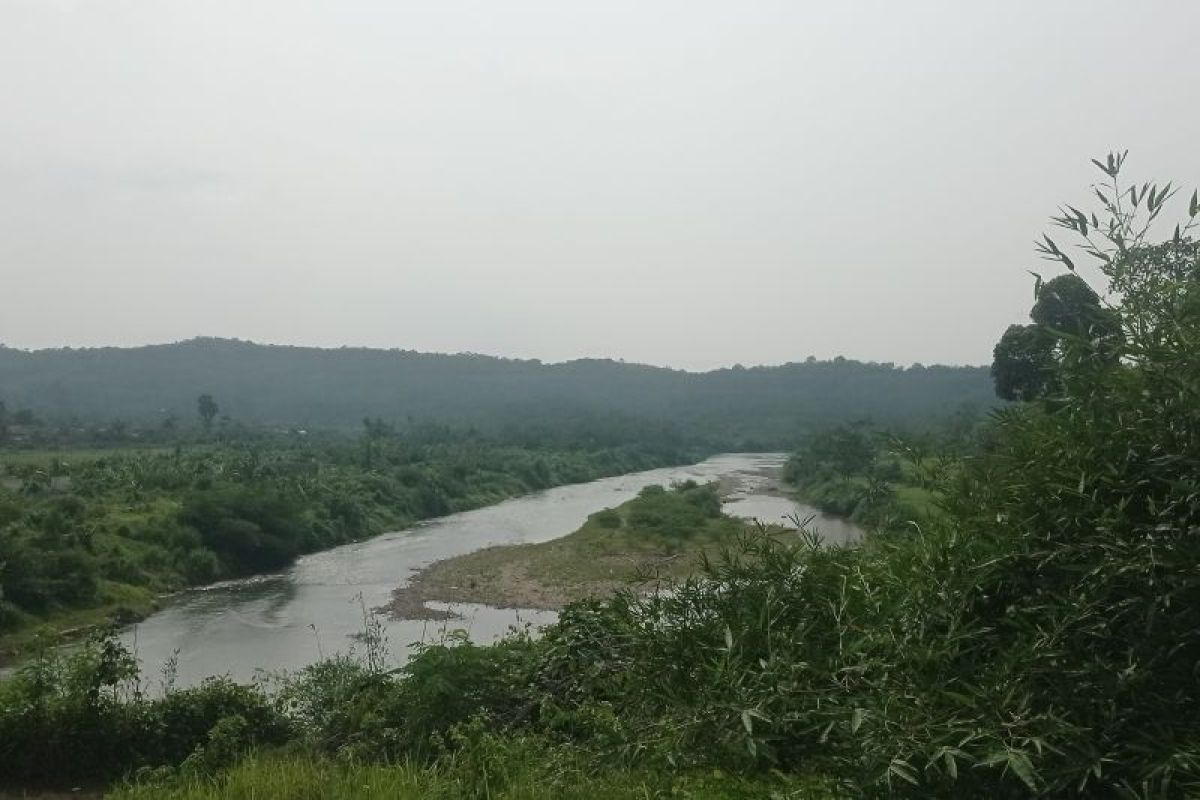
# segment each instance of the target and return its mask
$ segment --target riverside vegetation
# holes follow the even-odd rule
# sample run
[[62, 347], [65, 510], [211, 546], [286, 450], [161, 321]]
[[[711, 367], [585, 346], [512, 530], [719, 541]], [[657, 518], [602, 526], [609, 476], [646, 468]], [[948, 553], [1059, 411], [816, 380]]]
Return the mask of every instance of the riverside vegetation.
[[646, 592], [693, 573], [700, 558], [714, 556], [746, 530], [747, 524], [722, 513], [717, 484], [699, 485], [690, 479], [667, 489], [660, 485], [645, 486], [637, 497], [621, 505], [594, 513], [577, 532], [543, 543], [494, 546], [434, 563], [410, 580], [408, 585], [396, 590], [388, 610], [400, 618], [453, 618], [453, 614], [428, 609], [426, 602], [481, 603], [498, 608], [556, 609], [570, 602], [590, 597], [603, 597], [630, 586]]
[[862, 421], [813, 432], [804, 438], [784, 466], [784, 480], [793, 486], [798, 496], [824, 512], [844, 517], [877, 533], [910, 531], [913, 525], [927, 524], [940, 513], [941, 486], [964, 457], [977, 455], [987, 429], [981, 417], [960, 412], [918, 433], [875, 430]]
[[404, 527], [421, 519], [473, 508], [550, 486], [692, 460], [695, 451], [649, 425], [597, 423], [586, 440], [522, 438], [521, 442], [429, 425], [399, 432], [377, 421], [367, 421], [363, 436], [276, 434], [240, 430], [148, 450], [111, 449], [92, 452], [40, 450], [2, 453], [8, 489], [0, 489], [0, 653], [30, 649], [34, 636], [46, 629], [78, 628], [113, 618], [125, 622], [147, 613], [163, 593], [198, 584], [279, 569], [301, 554]]
[[458, 638], [426, 647], [400, 670], [385, 672], [369, 631], [363, 653], [314, 665], [272, 691], [218, 681], [151, 701], [128, 686], [132, 668], [121, 650], [102, 640], [68, 659], [48, 657], [0, 688], [0, 766], [5, 778], [133, 775], [116, 797], [502, 797], [1192, 797], [1200, 791], [1200, 374], [1200, 248], [1192, 237], [1200, 207], [1193, 193], [1183, 222], [1163, 241], [1149, 235], [1174, 191], [1168, 186], [1122, 183], [1123, 154], [1102, 159], [1095, 214], [1066, 207], [1055, 223], [1076, 234], [1106, 283], [1095, 293], [1076, 275], [1073, 250], [1047, 237], [1042, 254], [1067, 268], [1067, 275], [1037, 284], [1032, 323], [1004, 334], [993, 369], [999, 391], [1021, 402], [992, 414], [973, 450], [935, 477], [938, 514], [846, 549], [749, 535], [668, 592], [640, 596], [628, 591], [571, 604], [539, 638], [519, 632], [487, 648]]

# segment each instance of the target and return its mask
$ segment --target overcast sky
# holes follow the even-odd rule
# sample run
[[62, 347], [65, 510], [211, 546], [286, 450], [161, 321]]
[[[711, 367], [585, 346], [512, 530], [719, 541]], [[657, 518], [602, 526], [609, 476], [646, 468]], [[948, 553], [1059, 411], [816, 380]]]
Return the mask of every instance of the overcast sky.
[[373, 2], [286, 0], [0, 0], [0, 343], [21, 347], [142, 344], [209, 335], [322, 346], [363, 345], [562, 359], [603, 356], [693, 369], [835, 356], [898, 362], [986, 363], [1004, 326], [1025, 316], [1032, 296], [1028, 268], [1044, 268], [1030, 246], [1059, 202], [1084, 202], [1095, 175], [1088, 157], [1129, 147], [1131, 174], [1200, 184], [1200, 63], [1196, 55], [1200, 2], [818, 2], [605, 0]]

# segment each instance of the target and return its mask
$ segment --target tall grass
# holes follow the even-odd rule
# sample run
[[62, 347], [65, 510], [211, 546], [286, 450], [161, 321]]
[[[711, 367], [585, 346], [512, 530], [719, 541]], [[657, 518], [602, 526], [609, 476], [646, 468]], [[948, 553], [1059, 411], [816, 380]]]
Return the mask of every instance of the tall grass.
[[396, 764], [351, 762], [284, 754], [261, 754], [248, 757], [236, 766], [214, 776], [195, 775], [156, 780], [149, 776], [111, 791], [106, 797], [116, 800], [264, 800], [461, 800], [466, 797], [493, 800], [561, 800], [565, 798], [587, 798], [591, 800], [642, 800], [673, 798], [684, 800], [726, 800], [733, 798], [773, 800], [834, 800], [841, 796], [830, 783], [771, 775], [748, 778], [711, 771], [672, 775], [640, 770], [582, 768], [572, 755], [520, 742], [494, 746], [486, 757], [475, 753], [471, 759], [453, 758], [434, 766], [411, 762]]

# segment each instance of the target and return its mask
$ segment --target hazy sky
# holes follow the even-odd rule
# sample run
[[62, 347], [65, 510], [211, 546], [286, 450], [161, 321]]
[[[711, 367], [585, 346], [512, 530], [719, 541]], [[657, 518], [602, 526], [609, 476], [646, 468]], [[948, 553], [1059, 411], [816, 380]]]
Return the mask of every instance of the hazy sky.
[[1029, 308], [1034, 258], [1030, 244], [1060, 201], [1085, 202], [1094, 171], [1087, 157], [1127, 147], [1134, 174], [1200, 184], [1200, 63], [1196, 55], [1200, 2], [802, 2], [507, 1], [0, 0], [0, 342], [19, 347], [148, 343], [211, 335], [296, 344], [381, 346], [561, 359], [604, 356], [691, 368], [800, 360], [810, 354], [902, 362], [986, 363], [998, 335]]

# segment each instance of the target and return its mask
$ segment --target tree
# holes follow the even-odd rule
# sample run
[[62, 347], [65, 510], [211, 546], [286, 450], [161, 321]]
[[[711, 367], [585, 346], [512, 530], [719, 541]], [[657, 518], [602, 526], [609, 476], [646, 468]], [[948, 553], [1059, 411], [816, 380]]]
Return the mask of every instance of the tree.
[[380, 449], [379, 442], [394, 433], [394, 429], [379, 418], [372, 419], [364, 417], [362, 421], [364, 430], [363, 437], [365, 456], [365, 466], [370, 469], [374, 462], [374, 457]]
[[1043, 282], [1039, 276], [1035, 291], [1035, 302], [1030, 313], [1031, 325], [1010, 325], [995, 347], [991, 372], [997, 395], [1006, 400], [1029, 401], [1046, 395], [1052, 390], [1055, 365], [1067, 354], [1063, 343], [1070, 338], [1101, 355], [1112, 352], [1120, 334], [1118, 317], [1114, 311], [1104, 307], [1098, 294], [1077, 274], [1069, 272]]
[[[1032, 708], [1054, 708], [1047, 731], [1025, 735], [1055, 742], [1059, 755], [1037, 755], [1029, 772], [1045, 780], [1044, 796], [1108, 794], [1100, 786], [1138, 785], [1142, 796], [1184, 796], [1200, 785], [1200, 762], [1181, 763], [1200, 733], [1200, 697], [1194, 692], [1196, 663], [1200, 662], [1200, 499], [1200, 248], [1190, 234], [1200, 228], [1200, 196], [1193, 191], [1185, 219], [1172, 228], [1154, 222], [1175, 191], [1170, 184], [1128, 183], [1120, 177], [1124, 153], [1094, 162], [1108, 178], [1092, 190], [1102, 207], [1092, 214], [1067, 206], [1054, 223], [1070, 231], [1084, 254], [1098, 262], [1106, 303], [1075, 275], [1074, 251], [1046, 237], [1038, 250], [1070, 273], [1038, 287], [1032, 326], [1014, 326], [997, 347], [998, 386], [1035, 353], [1049, 353], [1048, 361], [1034, 364], [1053, 401], [1004, 410], [995, 417], [986, 454], [965, 463], [959, 490], [947, 493], [946, 510], [956, 522], [957, 543], [969, 540], [981, 550], [972, 560], [973, 622], [989, 632], [987, 649], [956, 628], [953, 635], [971, 643], [973, 664], [996, 663], [995, 678], [972, 678], [977, 686], [991, 681]], [[1082, 764], [1105, 760], [1104, 784]]]
[[211, 394], [203, 393], [197, 399], [197, 411], [206, 432], [211, 430], [212, 424], [219, 411], [219, 406]]
[[832, 473], [843, 479], [869, 472], [876, 463], [879, 449], [875, 440], [862, 422], [849, 425], [841, 425], [809, 435], [801, 444], [789, 465], [790, 480], [799, 480], [823, 473]]
[[1054, 361], [1053, 352], [1053, 341], [1040, 326], [1012, 324], [1005, 332], [995, 347], [993, 364], [991, 370], [997, 395], [1003, 399], [1013, 401], [1028, 401], [1044, 395], [1051, 377]]

